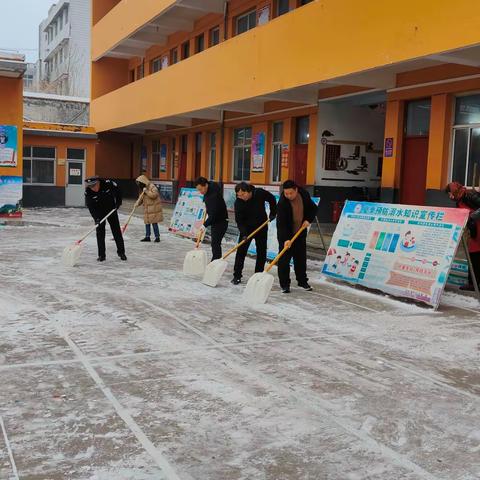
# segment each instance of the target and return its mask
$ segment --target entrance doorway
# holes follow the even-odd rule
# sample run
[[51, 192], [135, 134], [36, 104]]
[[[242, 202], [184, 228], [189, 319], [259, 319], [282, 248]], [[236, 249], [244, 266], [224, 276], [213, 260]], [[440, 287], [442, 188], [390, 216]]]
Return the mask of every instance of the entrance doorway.
[[426, 196], [426, 185], [430, 121], [431, 103], [431, 99], [423, 99], [414, 101], [408, 102], [406, 106], [406, 115], [405, 136], [404, 140], [400, 192], [400, 203], [408, 205], [424, 205]]
[[296, 132], [295, 136], [296, 140], [293, 154], [293, 179], [296, 184], [303, 187], [306, 183], [307, 171], [308, 153], [309, 131], [309, 126], [310, 124], [308, 116], [296, 118]]
[[84, 186], [83, 186], [85, 170], [86, 153], [84, 149], [67, 149], [67, 163], [66, 176], [65, 201], [65, 205], [71, 207], [80, 207], [85, 205]]

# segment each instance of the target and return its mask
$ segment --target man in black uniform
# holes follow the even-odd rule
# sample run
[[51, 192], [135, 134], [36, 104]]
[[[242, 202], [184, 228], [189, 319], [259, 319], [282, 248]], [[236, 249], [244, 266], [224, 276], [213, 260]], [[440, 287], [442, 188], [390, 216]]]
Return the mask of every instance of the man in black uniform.
[[[261, 188], [256, 188], [252, 185], [245, 182], [242, 182], [236, 185], [235, 190], [237, 197], [234, 205], [236, 222], [240, 233], [240, 240], [243, 240], [267, 220], [267, 214], [265, 208], [265, 203], [269, 202], [270, 210], [269, 220], [275, 219], [277, 209], [275, 197], [269, 192]], [[265, 227], [251, 239], [245, 243], [237, 250], [234, 268], [234, 276], [231, 283], [238, 285], [241, 281], [245, 258], [247, 254], [251, 241], [255, 238], [256, 250], [256, 260], [255, 273], [263, 272], [267, 257], [268, 226]]]
[[[86, 187], [85, 190], [86, 204], [95, 222], [98, 226], [96, 230], [98, 253], [97, 261], [102, 262], [106, 260], [105, 233], [105, 222], [99, 223], [111, 210], [120, 208], [122, 201], [122, 197], [120, 189], [114, 181], [101, 179], [97, 176], [86, 178], [85, 183]], [[121, 260], [126, 261], [124, 242], [121, 230], [117, 210], [107, 218], [117, 247], [117, 252]]]
[[296, 185], [294, 181], [288, 179], [283, 185], [283, 190], [277, 208], [277, 234], [280, 252], [286, 246], [290, 247], [278, 263], [278, 274], [281, 288], [283, 293], [290, 293], [290, 262], [293, 257], [295, 274], [299, 286], [308, 291], [313, 290], [308, 282], [306, 271], [307, 266], [306, 261], [307, 246], [306, 248], [307, 230], [304, 230], [293, 244], [289, 241], [302, 226], [308, 227], [315, 219], [318, 207], [312, 200], [308, 192], [304, 189]]
[[208, 180], [203, 177], [199, 177], [194, 182], [196, 189], [204, 196], [203, 200], [206, 206], [207, 218], [204, 224], [204, 228], [211, 227], [211, 237], [212, 261], [222, 257], [222, 252], [221, 243], [228, 227], [228, 213], [225, 201], [219, 184]]

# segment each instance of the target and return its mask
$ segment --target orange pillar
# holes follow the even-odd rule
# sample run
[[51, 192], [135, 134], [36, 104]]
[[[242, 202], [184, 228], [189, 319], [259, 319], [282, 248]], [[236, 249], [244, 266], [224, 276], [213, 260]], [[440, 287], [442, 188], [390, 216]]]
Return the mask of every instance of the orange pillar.
[[309, 128], [309, 140], [308, 151], [307, 166], [306, 181], [306, 185], [314, 185], [315, 183], [316, 164], [317, 152], [317, 141], [318, 119], [318, 114], [316, 113], [310, 115]]
[[387, 102], [386, 118], [385, 123], [385, 139], [392, 139], [393, 143], [392, 151], [388, 152], [384, 152], [382, 176], [381, 182], [382, 192], [382, 200], [388, 202], [394, 202], [395, 198], [395, 189], [400, 188], [400, 177], [402, 157], [403, 132], [404, 118], [404, 101], [393, 100]]
[[452, 99], [450, 94], [442, 94], [432, 96], [431, 101], [431, 111], [429, 143], [426, 185], [427, 189], [441, 190], [449, 180], [449, 173], [448, 169], [449, 161], [449, 152], [452, 108]]

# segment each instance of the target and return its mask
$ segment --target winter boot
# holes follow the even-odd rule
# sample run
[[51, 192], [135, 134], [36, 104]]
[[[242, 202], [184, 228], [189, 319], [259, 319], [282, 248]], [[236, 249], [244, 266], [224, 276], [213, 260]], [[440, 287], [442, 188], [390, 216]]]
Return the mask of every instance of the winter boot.
[[239, 285], [241, 282], [241, 278], [235, 277], [231, 280], [231, 283], [234, 285]]
[[160, 243], [160, 237], [156, 237], [154, 241], [156, 243]]
[[126, 255], [123, 253], [121, 254], [119, 254], [119, 258], [123, 261], [126, 261], [127, 259]]
[[288, 286], [284, 287], [282, 287], [282, 293], [287, 294], [291, 292], [290, 287]]
[[142, 239], [141, 242], [149, 242], [151, 241], [150, 237], [146, 237]]
[[299, 287], [302, 288], [307, 291], [312, 291], [312, 287], [307, 283], [309, 282], [303, 282], [298, 284]]
[[104, 262], [106, 259], [106, 257], [104, 256], [99, 256], [97, 259], [98, 262]]

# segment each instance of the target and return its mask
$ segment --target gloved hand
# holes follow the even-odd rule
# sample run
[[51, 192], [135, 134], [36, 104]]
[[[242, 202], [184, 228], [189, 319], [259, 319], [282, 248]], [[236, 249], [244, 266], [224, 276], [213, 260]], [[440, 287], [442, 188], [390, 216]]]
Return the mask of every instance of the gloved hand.
[[276, 218], [276, 215], [271, 213], [269, 216], [269, 220], [272, 221]]
[[145, 186], [143, 189], [143, 193], [146, 193], [147, 192], [147, 188]]
[[97, 218], [94, 218], [94, 221], [97, 226], [100, 222], [101, 220], [102, 219]]

